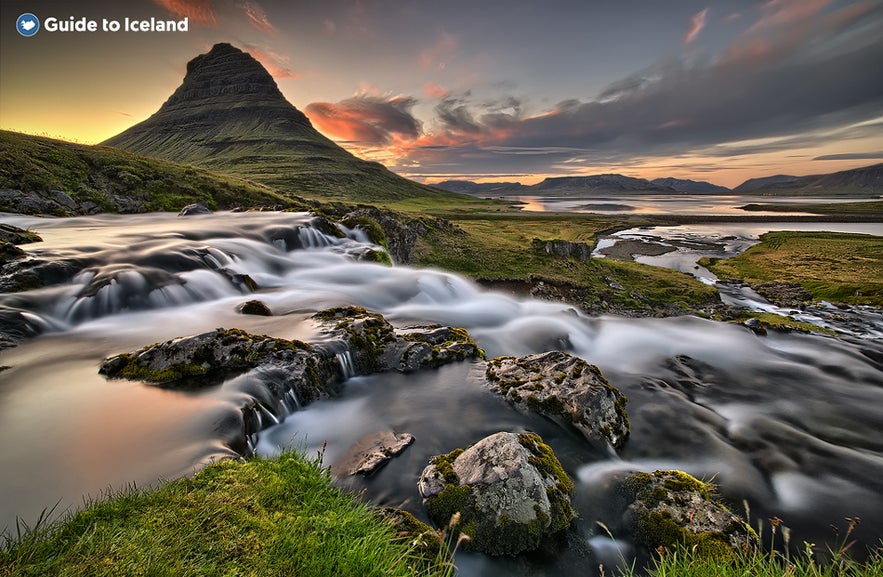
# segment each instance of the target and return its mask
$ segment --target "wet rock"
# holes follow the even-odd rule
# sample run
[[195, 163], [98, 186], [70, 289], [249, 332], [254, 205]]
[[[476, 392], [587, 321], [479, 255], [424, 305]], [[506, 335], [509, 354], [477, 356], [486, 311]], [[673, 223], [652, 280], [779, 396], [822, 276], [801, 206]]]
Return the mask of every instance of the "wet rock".
[[464, 329], [434, 325], [410, 327], [398, 331], [379, 314], [368, 311], [362, 307], [348, 306], [325, 310], [313, 316], [323, 327], [325, 334], [338, 339], [352, 354], [356, 372], [367, 373], [388, 370], [407, 372], [420, 369], [437, 367], [450, 362], [483, 357], [483, 352], [472, 340]]
[[385, 430], [367, 435], [358, 440], [332, 467], [332, 472], [337, 476], [371, 475], [386, 464], [394, 457], [400, 454], [414, 442], [414, 436], [408, 433], [396, 433], [390, 430]]
[[25, 214], [41, 214], [59, 216], [69, 216], [75, 213], [78, 205], [71, 197], [62, 191], [57, 190], [45, 191], [25, 191], [13, 189], [0, 189], [0, 207], [4, 211]]
[[614, 447], [622, 446], [629, 434], [628, 417], [625, 408], [627, 399], [620, 391], [608, 383], [598, 368], [577, 357], [560, 350], [520, 357], [501, 357], [490, 360], [487, 365], [486, 374], [491, 390], [500, 394], [519, 409], [534, 411], [553, 418], [562, 418], [580, 431], [587, 440], [608, 442]]
[[571, 524], [574, 515], [569, 496], [574, 487], [549, 446], [544, 444], [538, 435], [501, 432], [485, 438], [465, 450], [458, 449], [448, 454], [434, 457], [421, 475], [418, 487], [430, 517], [438, 525], [469, 535], [467, 547], [493, 555], [510, 555], [535, 550], [561, 533]]
[[237, 312], [248, 315], [267, 316], [272, 316], [272, 311], [264, 302], [256, 299], [252, 299], [241, 304], [237, 308]]
[[187, 216], [205, 214], [211, 214], [211, 210], [204, 204], [200, 203], [195, 203], [184, 206], [177, 216]]
[[753, 550], [758, 544], [757, 535], [742, 518], [732, 513], [714, 500], [709, 485], [681, 471], [668, 470], [649, 473], [636, 473], [624, 479], [621, 486], [624, 495], [631, 501], [623, 517], [625, 526], [632, 532], [637, 541], [653, 550], [662, 547], [670, 549], [682, 544], [695, 549], [699, 555], [725, 559], [741, 551]]
[[0, 307], [0, 350], [14, 347], [22, 341], [37, 335], [40, 331], [24, 317], [20, 311], [4, 307]]
[[[359, 307], [340, 307], [319, 312], [313, 318], [321, 327], [325, 339], [315, 345], [262, 335], [251, 334], [238, 329], [218, 329], [197, 335], [178, 338], [105, 359], [98, 372], [109, 378], [130, 379], [174, 389], [191, 389], [217, 385], [224, 381], [244, 393], [241, 418], [241, 435], [227, 444], [242, 454], [249, 454], [251, 435], [288, 412], [318, 399], [339, 394], [344, 381], [352, 375], [352, 369], [364, 374], [380, 371], [430, 367], [482, 354], [464, 330], [444, 327], [414, 329], [415, 333], [433, 350], [413, 366], [403, 361], [403, 356], [415, 342], [406, 338], [410, 333], [399, 334], [382, 316]], [[378, 448], [379, 453], [393, 455], [410, 442], [403, 436]], [[381, 457], [373, 457], [359, 467], [365, 475], [382, 465]]]
[[170, 384], [183, 381], [192, 381], [197, 377], [232, 374], [262, 365], [272, 365], [292, 367], [303, 363], [313, 352], [313, 347], [305, 343], [252, 334], [236, 329], [219, 329], [193, 336], [179, 338], [145, 347], [132, 353], [118, 355], [105, 360], [100, 366], [99, 373], [111, 378], [120, 378], [143, 381], [155, 384]]
[[767, 330], [762, 322], [755, 318], [751, 318], [744, 321], [743, 325], [745, 326], [753, 332], [758, 335], [767, 335]]
[[42, 241], [41, 237], [35, 233], [15, 226], [4, 223], [0, 223], [0, 242], [5, 243], [9, 243], [13, 245], [19, 245]]

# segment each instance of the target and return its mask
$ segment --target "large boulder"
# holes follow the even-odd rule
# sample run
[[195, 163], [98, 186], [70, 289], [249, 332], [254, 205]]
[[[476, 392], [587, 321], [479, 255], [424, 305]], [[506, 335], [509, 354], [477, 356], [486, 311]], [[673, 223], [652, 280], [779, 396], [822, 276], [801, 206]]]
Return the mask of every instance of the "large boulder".
[[740, 552], [752, 550], [758, 546], [758, 536], [745, 521], [714, 500], [710, 486], [682, 471], [670, 470], [659, 470], [652, 473], [635, 473], [624, 479], [620, 488], [630, 503], [623, 517], [625, 527], [631, 531], [637, 541], [653, 550], [663, 547], [669, 549], [682, 545], [696, 550], [698, 554], [723, 559], [731, 558]]
[[491, 390], [498, 393], [519, 409], [534, 411], [553, 418], [561, 418], [575, 427], [591, 442], [607, 442], [614, 447], [622, 446], [629, 434], [629, 424], [626, 409], [627, 398], [617, 389], [608, 383], [598, 368], [577, 357], [561, 351], [553, 351], [520, 357], [501, 357], [490, 360], [487, 365], [486, 374]]
[[574, 515], [569, 496], [573, 489], [573, 484], [550, 448], [538, 435], [501, 432], [485, 438], [465, 450], [458, 449], [448, 454], [434, 457], [421, 475], [418, 486], [429, 515], [437, 525], [448, 526], [469, 536], [468, 547], [492, 555], [512, 555], [536, 549], [562, 532], [571, 524]]

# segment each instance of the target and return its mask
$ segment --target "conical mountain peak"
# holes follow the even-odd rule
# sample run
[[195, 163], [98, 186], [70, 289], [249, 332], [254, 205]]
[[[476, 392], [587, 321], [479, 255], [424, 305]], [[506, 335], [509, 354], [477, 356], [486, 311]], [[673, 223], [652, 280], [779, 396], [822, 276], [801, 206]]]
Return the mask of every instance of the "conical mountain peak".
[[249, 54], [238, 49], [227, 43], [221, 43], [216, 45], [207, 53], [196, 57], [187, 64], [187, 72], [182, 84], [167, 101], [165, 106], [187, 105], [195, 101], [217, 98], [223, 99], [235, 96], [272, 101], [276, 100], [288, 104], [272, 77], [260, 63]]
[[281, 192], [318, 197], [368, 201], [417, 196], [438, 196], [441, 192], [395, 175], [380, 165], [357, 158], [317, 131], [303, 114], [285, 99], [272, 77], [255, 58], [230, 44], [222, 43], [189, 61], [183, 82], [154, 115], [102, 143], [139, 154], [202, 167], [243, 177], [272, 186]]

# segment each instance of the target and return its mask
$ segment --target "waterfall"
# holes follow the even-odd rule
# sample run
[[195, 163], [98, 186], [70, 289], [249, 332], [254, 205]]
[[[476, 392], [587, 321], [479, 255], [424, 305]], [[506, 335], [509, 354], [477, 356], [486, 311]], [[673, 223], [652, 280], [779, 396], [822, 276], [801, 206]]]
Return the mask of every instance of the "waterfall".
[[356, 375], [356, 371], [351, 351], [348, 350], [336, 353], [336, 358], [341, 368], [343, 376], [345, 380], [349, 379]]

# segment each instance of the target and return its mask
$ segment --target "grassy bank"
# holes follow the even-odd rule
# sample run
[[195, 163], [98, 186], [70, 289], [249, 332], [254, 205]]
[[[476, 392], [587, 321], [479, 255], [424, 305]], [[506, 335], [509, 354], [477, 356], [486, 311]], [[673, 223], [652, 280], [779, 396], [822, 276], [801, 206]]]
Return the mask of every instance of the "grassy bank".
[[91, 504], [58, 524], [26, 533], [19, 541], [7, 542], [0, 552], [0, 575], [78, 575], [101, 576], [136, 575], [168, 576], [193, 575], [295, 575], [299, 577], [447, 575], [446, 566], [424, 562], [411, 542], [398, 536], [392, 526], [380, 521], [357, 497], [332, 488], [327, 471], [316, 462], [288, 452], [275, 460], [258, 458], [247, 462], [227, 461], [205, 468], [192, 478], [168, 482], [156, 489], [125, 492]]
[[784, 213], [799, 212], [810, 213], [833, 216], [883, 216], [883, 201], [874, 200], [872, 201], [863, 201], [836, 203], [788, 204], [750, 204], [740, 207], [744, 210], [749, 211], [780, 212]]
[[760, 243], [742, 254], [728, 259], [705, 259], [701, 262], [720, 278], [739, 278], [752, 285], [771, 282], [796, 282], [816, 300], [883, 307], [883, 237], [867, 235], [823, 232], [799, 232], [781, 231], [764, 234]]
[[228, 209], [239, 206], [281, 205], [287, 207], [306, 207], [302, 200], [280, 194], [271, 188], [231, 176], [218, 175], [207, 170], [142, 156], [109, 147], [83, 145], [0, 130], [0, 188], [27, 191], [62, 190], [78, 202], [93, 202], [101, 212], [116, 212], [110, 196], [123, 197], [139, 203], [148, 211], [178, 211], [185, 205], [196, 202], [203, 202], [213, 209]]
[[574, 258], [556, 256], [531, 245], [533, 238], [545, 241], [557, 239], [594, 246], [599, 235], [610, 230], [642, 225], [628, 220], [569, 214], [536, 214], [517, 212], [442, 214], [459, 229], [431, 228], [418, 242], [415, 252], [415, 265], [441, 268], [488, 282], [492, 287], [496, 283], [536, 288], [538, 282], [543, 281], [548, 292], [538, 295], [562, 299], [588, 310], [603, 310], [638, 311], [643, 313], [689, 311], [718, 303], [717, 291], [687, 275], [673, 270], [639, 264], [634, 262], [594, 258], [587, 262]]

